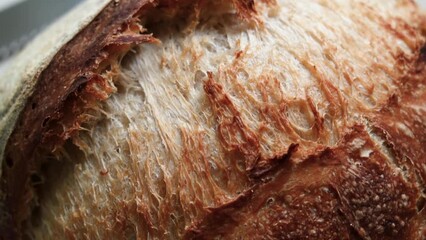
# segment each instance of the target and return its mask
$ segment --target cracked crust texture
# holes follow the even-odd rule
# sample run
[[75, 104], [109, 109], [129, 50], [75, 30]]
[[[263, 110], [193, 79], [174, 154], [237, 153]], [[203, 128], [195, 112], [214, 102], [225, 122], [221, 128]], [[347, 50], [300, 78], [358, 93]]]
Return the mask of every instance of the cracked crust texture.
[[27, 77], [18, 77], [20, 83], [31, 82], [26, 91], [19, 83], [4, 99], [20, 99], [17, 106], [5, 101], [2, 118], [2, 139], [6, 139], [1, 180], [2, 237], [6, 239], [26, 237], [41, 239], [67, 238], [72, 239], [177, 239], [426, 239], [425, 185], [426, 179], [426, 58], [424, 31], [424, 17], [411, 0], [368, 1], [364, 0], [232, 1], [157, 1], [119, 0], [95, 8], [79, 32], [73, 32], [58, 47], [43, 55], [45, 64], [35, 65], [27, 61], [34, 69]]

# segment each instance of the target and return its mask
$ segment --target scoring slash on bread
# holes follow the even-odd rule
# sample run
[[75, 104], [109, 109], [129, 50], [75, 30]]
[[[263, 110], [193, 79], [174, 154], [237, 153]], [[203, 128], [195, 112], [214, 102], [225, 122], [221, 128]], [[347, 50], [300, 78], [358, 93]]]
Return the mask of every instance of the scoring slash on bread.
[[205, 0], [90, 0], [83, 3], [48, 29], [23, 51], [0, 79], [0, 152], [2, 160], [0, 188], [0, 234], [3, 239], [33, 238], [38, 239], [426, 239], [426, 82], [425, 17], [411, 0], [258, 0], [209, 1]]

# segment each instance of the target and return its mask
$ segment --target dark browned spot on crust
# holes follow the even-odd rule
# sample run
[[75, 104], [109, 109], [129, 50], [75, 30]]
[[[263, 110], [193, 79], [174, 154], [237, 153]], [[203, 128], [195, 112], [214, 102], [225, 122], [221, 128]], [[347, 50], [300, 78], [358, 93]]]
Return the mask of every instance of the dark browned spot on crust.
[[420, 54], [419, 61], [424, 62], [426, 62], [426, 46], [423, 46], [420, 50]]
[[10, 168], [12, 168], [14, 164], [14, 163], [13, 159], [9, 156], [6, 156], [6, 160], [5, 158], [6, 165]]
[[266, 164], [260, 164], [255, 168], [251, 170], [249, 176], [254, 179], [261, 179], [268, 178], [268, 176], [272, 174], [276, 171], [279, 170], [279, 166], [283, 164], [291, 159], [293, 153], [297, 151], [299, 145], [297, 144], [291, 144], [288, 149], [287, 153], [279, 157], [274, 158], [276, 159], [272, 159]]

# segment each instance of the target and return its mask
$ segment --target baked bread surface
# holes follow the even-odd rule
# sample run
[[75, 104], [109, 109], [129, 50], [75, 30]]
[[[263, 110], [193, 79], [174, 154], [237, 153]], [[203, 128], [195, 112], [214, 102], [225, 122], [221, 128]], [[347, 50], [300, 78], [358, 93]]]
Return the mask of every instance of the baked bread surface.
[[6, 237], [18, 238], [25, 234], [33, 238], [142, 239], [211, 238], [226, 239], [424, 239], [426, 232], [425, 198], [426, 160], [426, 93], [423, 18], [413, 1], [319, 1], [158, 1], [111, 1], [105, 8], [93, 7], [93, 13], [100, 13], [66, 44], [57, 48], [31, 76], [30, 94], [22, 95], [22, 88], [15, 87], [26, 104], [12, 114], [17, 121], [14, 128], [9, 124], [2, 127], [2, 137], [6, 140], [1, 186], [4, 214], [1, 232]]

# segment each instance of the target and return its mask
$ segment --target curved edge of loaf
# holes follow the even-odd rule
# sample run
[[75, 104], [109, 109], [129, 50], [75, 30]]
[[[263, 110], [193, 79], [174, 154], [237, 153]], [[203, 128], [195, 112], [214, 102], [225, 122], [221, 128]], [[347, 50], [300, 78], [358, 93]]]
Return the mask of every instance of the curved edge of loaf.
[[[88, 0], [81, 3], [46, 29], [32, 41], [17, 55], [0, 76], [0, 152], [0, 163], [2, 162], [5, 148], [8, 139], [18, 118], [25, 105], [26, 101], [31, 95], [41, 73], [49, 64], [60, 49], [72, 39], [80, 31], [89, 24], [111, 0]], [[2, 170], [2, 164], [0, 164], [0, 177]]]

